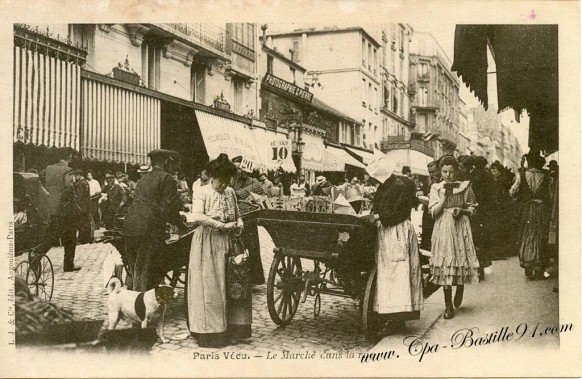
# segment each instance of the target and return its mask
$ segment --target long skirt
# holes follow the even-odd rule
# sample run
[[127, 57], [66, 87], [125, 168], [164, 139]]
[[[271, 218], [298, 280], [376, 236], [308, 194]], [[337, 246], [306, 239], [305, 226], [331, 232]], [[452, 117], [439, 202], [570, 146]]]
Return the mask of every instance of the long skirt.
[[228, 232], [221, 231], [200, 225], [193, 234], [188, 271], [188, 323], [190, 331], [195, 335], [201, 347], [215, 347], [227, 345], [231, 337], [240, 339], [249, 338], [251, 334], [252, 310], [252, 297], [243, 303], [234, 303], [228, 300], [226, 289], [226, 255], [229, 250], [230, 242]]
[[418, 247], [418, 239], [410, 220], [406, 220], [394, 226], [385, 227], [379, 223], [377, 230], [377, 238], [376, 261], [378, 269], [377, 274], [377, 290], [374, 303], [374, 310], [380, 314], [388, 314], [393, 321], [401, 321], [419, 319], [421, 310], [423, 306], [422, 278]]
[[523, 203], [519, 213], [518, 236], [520, 242], [519, 251], [520, 266], [525, 269], [534, 270], [543, 270], [547, 264], [547, 249], [549, 222], [549, 215], [547, 211], [547, 204], [530, 200]]
[[471, 227], [469, 219], [466, 215], [461, 216], [457, 219], [452, 218], [453, 208], [446, 208], [436, 220], [432, 237], [432, 242], [430, 266], [433, 277], [432, 282], [438, 285], [463, 285], [467, 283], [471, 283], [478, 282], [478, 274], [479, 262], [477, 258], [472, 236]]

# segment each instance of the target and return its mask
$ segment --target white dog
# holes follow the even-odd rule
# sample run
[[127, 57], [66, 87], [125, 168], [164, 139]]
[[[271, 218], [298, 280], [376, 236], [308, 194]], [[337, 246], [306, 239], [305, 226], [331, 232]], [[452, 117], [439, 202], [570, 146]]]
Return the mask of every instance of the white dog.
[[166, 308], [166, 304], [177, 297], [172, 287], [164, 285], [159, 286], [145, 292], [130, 291], [126, 287], [122, 287], [119, 279], [114, 277], [109, 281], [108, 286], [109, 295], [108, 304], [108, 308], [109, 330], [114, 330], [123, 315], [133, 321], [141, 323], [141, 328], [146, 328], [150, 317], [157, 316], [157, 331], [162, 343], [166, 343], [170, 341], [164, 337], [164, 331], [163, 327]]

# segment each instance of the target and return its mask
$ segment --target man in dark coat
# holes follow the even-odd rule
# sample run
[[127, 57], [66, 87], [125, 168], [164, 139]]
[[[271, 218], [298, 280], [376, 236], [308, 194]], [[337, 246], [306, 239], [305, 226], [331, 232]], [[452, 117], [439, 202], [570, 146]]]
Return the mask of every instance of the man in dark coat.
[[39, 247], [35, 250], [35, 254], [46, 254], [50, 248], [58, 244], [60, 238], [64, 248], [64, 261], [63, 268], [65, 272], [79, 271], [80, 267], [74, 267], [74, 262], [76, 243], [76, 217], [78, 217], [78, 213], [76, 209], [72, 170], [69, 166], [72, 159], [73, 150], [69, 148], [61, 148], [59, 151], [59, 162], [48, 166], [40, 175], [44, 181], [44, 185], [49, 194], [48, 205], [50, 217], [50, 223], [47, 229], [43, 241]]
[[134, 195], [134, 199], [126, 214], [123, 234], [126, 241], [126, 253], [132, 277], [132, 281], [128, 283], [128, 288], [142, 292], [153, 288], [160, 283], [167, 271], [163, 259], [165, 246], [166, 224], [170, 223], [177, 226], [183, 230], [187, 229], [182, 217], [179, 212], [182, 205], [173, 176], [178, 168], [180, 159], [177, 152], [169, 150], [153, 150], [149, 155], [153, 167], [152, 171], [144, 176], [137, 184]]
[[84, 178], [82, 170], [75, 170], [73, 173], [74, 179], [75, 201], [79, 211], [78, 226], [79, 233], [78, 240], [80, 244], [92, 243], [91, 230], [91, 212], [90, 189], [88, 182]]
[[124, 190], [116, 181], [116, 177], [111, 172], [107, 172], [105, 176], [107, 184], [104, 187], [102, 193], [106, 195], [106, 199], [101, 204], [103, 219], [106, 229], [110, 230], [115, 228], [115, 217], [121, 215], [122, 211], [127, 200], [126, 192]]
[[494, 233], [492, 226], [495, 221], [491, 219], [491, 191], [493, 182], [493, 178], [490, 172], [486, 169], [487, 161], [485, 157], [473, 157], [474, 168], [469, 174], [469, 178], [473, 192], [474, 192], [476, 201], [479, 206], [477, 211], [471, 220], [471, 226], [474, 243], [480, 267], [479, 272], [480, 280], [484, 280], [484, 268], [491, 266], [491, 262], [489, 250], [491, 246], [490, 238], [499, 238]]

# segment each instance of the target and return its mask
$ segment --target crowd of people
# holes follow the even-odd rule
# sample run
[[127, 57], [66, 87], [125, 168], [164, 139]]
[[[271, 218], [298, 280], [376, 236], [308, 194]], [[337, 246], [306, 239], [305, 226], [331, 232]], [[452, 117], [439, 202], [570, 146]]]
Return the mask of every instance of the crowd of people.
[[[255, 175], [241, 167], [242, 157], [229, 158], [225, 153], [210, 161], [190, 188], [180, 171], [180, 154], [170, 150], [154, 150], [148, 155], [152, 166], [141, 166], [138, 172], [141, 178], [135, 183], [123, 173], [106, 172], [104, 184], [95, 180], [91, 171], [73, 170], [70, 166], [72, 150], [61, 149], [59, 162], [49, 166], [40, 173], [41, 181], [50, 197], [50, 223], [46, 236], [36, 253], [45, 253], [61, 239], [64, 249], [64, 271], [77, 272], [74, 262], [76, 243], [92, 243], [94, 230], [102, 222], [108, 230], [122, 225], [131, 277], [127, 287], [137, 291], [147, 291], [160, 283], [168, 270], [162, 259], [168, 223], [184, 230], [189, 229], [180, 211], [189, 210], [197, 227], [193, 232], [188, 271], [188, 328], [201, 347], [225, 346], [233, 339], [244, 339], [251, 336], [251, 295], [235, 302], [227, 293], [226, 266], [245, 227], [254, 230], [244, 238], [248, 251], [261, 251], [255, 226], [243, 221], [239, 205], [243, 202], [255, 202], [257, 196], [277, 197], [286, 192], [293, 196], [334, 196], [337, 188], [351, 199], [368, 199], [373, 203], [367, 221], [376, 224], [377, 290], [374, 307], [388, 329], [401, 328], [407, 320], [419, 319], [423, 301], [421, 268], [419, 250], [430, 251], [430, 267], [433, 283], [443, 287], [446, 319], [452, 318], [463, 300], [464, 285], [485, 279], [485, 269], [494, 259], [518, 253], [520, 265], [529, 279], [542, 279], [548, 276], [550, 251], [557, 252], [558, 230], [558, 166], [554, 160], [545, 171], [545, 160], [539, 153], [531, 152], [523, 158], [521, 167], [516, 175], [498, 162], [489, 163], [482, 157], [446, 155], [428, 164], [429, 177], [425, 183], [416, 183], [408, 167], [397, 173], [391, 160], [386, 155], [376, 156], [369, 165], [363, 182], [356, 178], [334, 186], [323, 176], [318, 176], [311, 187], [301, 175], [293, 179], [285, 192], [279, 176], [270, 181], [266, 174]], [[259, 253], [249, 257], [252, 285], [265, 283]], [[420, 240], [411, 221], [411, 211], [421, 205], [423, 210]]]

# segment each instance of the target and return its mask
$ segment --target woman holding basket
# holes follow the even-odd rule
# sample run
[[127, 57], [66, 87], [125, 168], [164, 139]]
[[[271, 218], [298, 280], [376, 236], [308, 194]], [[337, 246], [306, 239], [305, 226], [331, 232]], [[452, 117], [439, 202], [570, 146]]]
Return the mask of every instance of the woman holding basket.
[[188, 276], [188, 324], [190, 332], [197, 339], [199, 347], [222, 347], [228, 345], [232, 339], [243, 339], [251, 337], [252, 300], [249, 289], [240, 300], [234, 301], [227, 288], [227, 264], [233, 251], [238, 246], [236, 237], [242, 232], [243, 224], [234, 190], [227, 186], [238, 171], [226, 154], [220, 154], [219, 157], [208, 163], [207, 170], [210, 180], [208, 185], [200, 188], [194, 195], [193, 206], [194, 219], [199, 225], [193, 235], [190, 256]]

